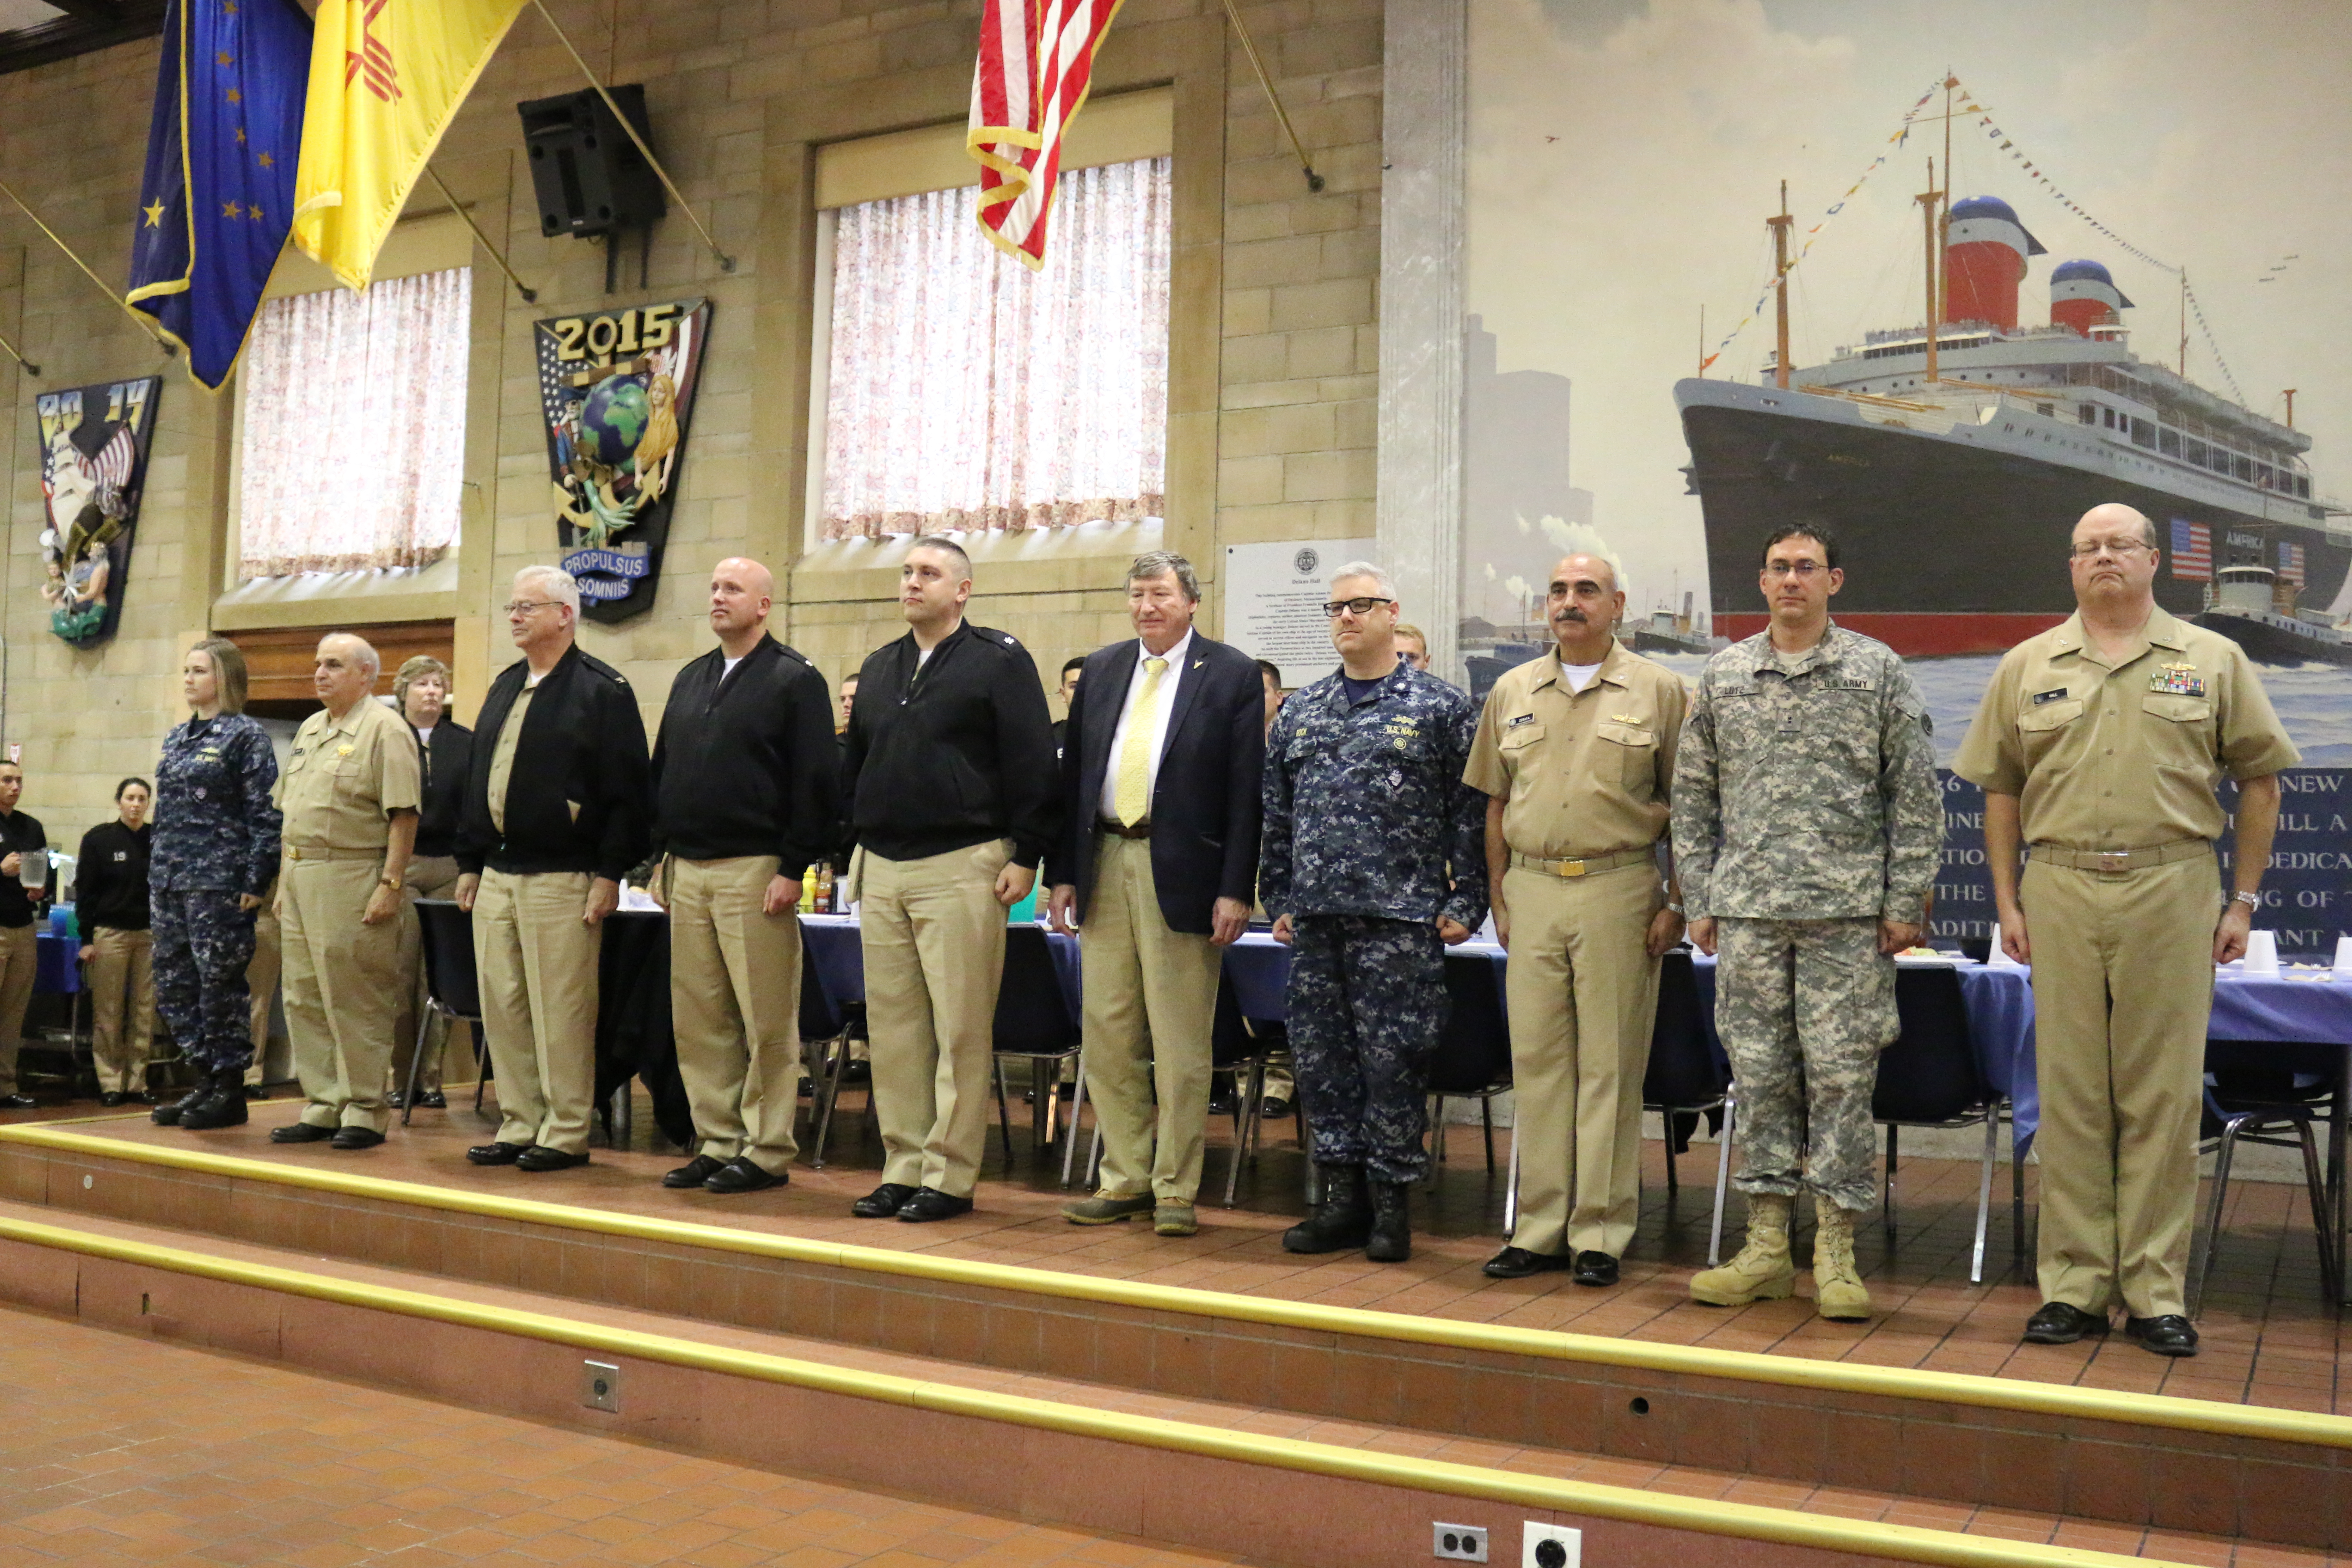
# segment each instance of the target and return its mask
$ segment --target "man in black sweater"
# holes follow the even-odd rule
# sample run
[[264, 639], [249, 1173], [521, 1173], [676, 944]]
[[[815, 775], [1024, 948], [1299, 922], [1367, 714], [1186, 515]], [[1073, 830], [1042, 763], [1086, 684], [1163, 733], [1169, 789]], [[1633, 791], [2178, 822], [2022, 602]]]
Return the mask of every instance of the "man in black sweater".
[[576, 647], [579, 584], [561, 568], [531, 565], [518, 573], [506, 613], [513, 640], [525, 656], [493, 679], [479, 714], [458, 832], [457, 902], [471, 911], [482, 1017], [503, 1121], [494, 1142], [467, 1151], [472, 1163], [541, 1172], [584, 1164], [594, 1086], [601, 921], [617, 907], [619, 880], [646, 857], [650, 811], [647, 752], [643, 723], [625, 677]]
[[771, 571], [753, 560], [730, 557], [713, 569], [709, 616], [719, 647], [688, 664], [673, 681], [654, 752], [655, 849], [664, 857], [652, 894], [670, 910], [671, 1000], [678, 1061], [700, 1146], [693, 1161], [664, 1175], [665, 1187], [740, 1194], [785, 1182], [797, 1147], [793, 1130], [800, 1073], [797, 1028], [802, 959], [797, 908], [805, 868], [828, 853], [836, 826], [838, 756], [825, 681], [802, 656], [767, 634], [774, 584]]
[[929, 1221], [969, 1213], [985, 1135], [996, 1004], [1003, 960], [1006, 910], [1027, 895], [1057, 824], [1056, 766], [1046, 702], [1034, 661], [1011, 636], [968, 625], [962, 616], [972, 589], [971, 560], [951, 540], [926, 536], [911, 547], [902, 568], [900, 605], [910, 632], [866, 658], [848, 735], [845, 773], [853, 840], [863, 847], [861, 923], [875, 1102], [887, 1155], [882, 1185], [853, 1206], [859, 1217]]
[[34, 910], [46, 886], [26, 887], [20, 879], [26, 854], [47, 851], [45, 830], [37, 820], [16, 809], [24, 787], [24, 771], [15, 761], [0, 762], [0, 1110], [31, 1108], [37, 1102], [18, 1090], [16, 1075], [23, 1022], [34, 990], [37, 949]]

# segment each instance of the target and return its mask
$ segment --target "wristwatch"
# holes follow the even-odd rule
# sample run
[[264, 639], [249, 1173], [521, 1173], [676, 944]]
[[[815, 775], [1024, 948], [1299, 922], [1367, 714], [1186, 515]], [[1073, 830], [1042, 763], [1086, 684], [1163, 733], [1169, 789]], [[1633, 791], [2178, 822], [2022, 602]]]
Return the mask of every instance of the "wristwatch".
[[1663, 906], [1665, 910], [1679, 916], [1685, 915], [1685, 906], [1680, 902], [1668, 901]]
[[2261, 895], [2256, 892], [2239, 891], [2233, 894], [2231, 902], [2243, 902], [2251, 908], [2258, 910], [2262, 904]]
[[379, 878], [380, 884], [396, 892], [403, 890], [405, 878], [386, 873]]

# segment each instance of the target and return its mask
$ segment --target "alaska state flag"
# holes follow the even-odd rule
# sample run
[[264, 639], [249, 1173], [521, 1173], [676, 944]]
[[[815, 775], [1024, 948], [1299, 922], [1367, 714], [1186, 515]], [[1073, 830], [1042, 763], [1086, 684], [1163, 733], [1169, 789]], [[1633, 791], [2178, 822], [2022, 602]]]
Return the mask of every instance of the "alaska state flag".
[[232, 372], [290, 226], [310, 61], [312, 25], [296, 0], [171, 0], [164, 18], [162, 51], [127, 299], [186, 351], [193, 379], [216, 391]]

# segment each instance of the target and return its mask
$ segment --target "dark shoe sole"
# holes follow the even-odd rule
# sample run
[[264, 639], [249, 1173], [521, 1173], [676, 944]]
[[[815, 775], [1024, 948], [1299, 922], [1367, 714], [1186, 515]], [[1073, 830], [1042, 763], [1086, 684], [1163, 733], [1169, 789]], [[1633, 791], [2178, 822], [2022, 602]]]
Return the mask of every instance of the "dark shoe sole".
[[719, 1184], [715, 1176], [703, 1184], [704, 1190], [719, 1195], [737, 1195], [763, 1191], [789, 1184], [789, 1176], [762, 1173], [765, 1179], [752, 1182], [730, 1181], [723, 1184]]
[[518, 1157], [515, 1163], [516, 1169], [528, 1173], [542, 1173], [582, 1167], [591, 1163], [591, 1156], [584, 1152], [533, 1161], [527, 1155]]
[[465, 1156], [469, 1163], [482, 1167], [509, 1166], [516, 1163], [523, 1151], [523, 1147], [513, 1147], [510, 1152], [504, 1148], [494, 1153], [485, 1154], [475, 1149], [469, 1149]]
[[331, 1141], [337, 1136], [338, 1129], [320, 1127], [300, 1121], [285, 1127], [274, 1129], [269, 1135], [269, 1142], [279, 1145], [292, 1145]]
[[1344, 1236], [1326, 1238], [1309, 1237], [1296, 1237], [1292, 1232], [1285, 1232], [1282, 1244], [1285, 1250], [1294, 1254], [1311, 1256], [1361, 1249], [1367, 1247], [1370, 1239], [1369, 1234], [1352, 1237]]
[[[330, 1148], [339, 1151], [348, 1152], [370, 1149], [383, 1145], [386, 1141], [385, 1135], [368, 1130], [347, 1129], [338, 1132], [330, 1142]], [[367, 1132], [367, 1136], [361, 1138], [351, 1136], [355, 1131]]]

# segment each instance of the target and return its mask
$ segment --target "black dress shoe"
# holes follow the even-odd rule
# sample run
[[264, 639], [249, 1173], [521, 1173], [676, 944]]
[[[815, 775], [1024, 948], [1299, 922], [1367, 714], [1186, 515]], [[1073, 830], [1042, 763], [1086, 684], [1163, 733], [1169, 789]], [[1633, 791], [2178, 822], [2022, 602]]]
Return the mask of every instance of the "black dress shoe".
[[1261, 1117], [1265, 1120], [1283, 1120], [1291, 1114], [1291, 1102], [1286, 1099], [1269, 1095], [1262, 1101]]
[[446, 1096], [440, 1089], [421, 1090], [415, 1100], [415, 1108], [442, 1110], [447, 1107]]
[[242, 1086], [242, 1098], [248, 1102], [266, 1100], [270, 1098], [268, 1089], [260, 1085], [248, 1084]]
[[585, 1151], [570, 1154], [546, 1146], [533, 1145], [521, 1152], [514, 1162], [517, 1169], [526, 1172], [543, 1173], [583, 1166], [590, 1163], [591, 1155]]
[[673, 1190], [688, 1190], [701, 1187], [706, 1181], [727, 1163], [711, 1156], [698, 1154], [686, 1164], [666, 1173], [661, 1181], [663, 1187]]
[[739, 1156], [710, 1174], [703, 1184], [706, 1190], [721, 1194], [745, 1194], [788, 1183], [789, 1175], [770, 1173], [746, 1157]]
[[371, 1148], [383, 1144], [386, 1140], [385, 1134], [362, 1126], [348, 1125], [337, 1131], [331, 1139], [331, 1148], [341, 1151], [352, 1151]]
[[897, 1211], [897, 1217], [902, 1221], [922, 1223], [948, 1219], [971, 1213], [974, 1205], [970, 1197], [956, 1197], [926, 1186], [917, 1190]]
[[1574, 1258], [1573, 1279], [1577, 1285], [1591, 1287], [1608, 1287], [1619, 1283], [1619, 1259], [1601, 1251], [1587, 1250], [1577, 1253]]
[[2109, 1321], [2104, 1313], [2093, 1313], [2062, 1301], [2046, 1302], [2030, 1320], [2022, 1336], [2024, 1342], [2054, 1345], [2073, 1343], [2091, 1335], [2104, 1335], [2109, 1331]]
[[101, 1093], [100, 1102], [103, 1108], [112, 1109], [121, 1107], [129, 1098], [123, 1091], [109, 1090]]
[[528, 1144], [499, 1142], [468, 1148], [466, 1156], [468, 1162], [480, 1166], [497, 1166], [516, 1164], [522, 1154], [533, 1146]]
[[31, 1096], [21, 1093], [11, 1093], [0, 1096], [0, 1110], [26, 1110], [37, 1108], [39, 1102]]
[[916, 1195], [919, 1189], [900, 1184], [884, 1183], [866, 1196], [854, 1202], [852, 1212], [856, 1217], [872, 1218], [894, 1217], [907, 1202]]
[[338, 1129], [299, 1121], [273, 1129], [269, 1134], [269, 1142], [278, 1144], [298, 1144], [328, 1141], [337, 1137]]
[[2125, 1329], [2127, 1336], [2139, 1342], [2143, 1349], [2156, 1354], [2170, 1357], [2189, 1357], [2196, 1355], [2199, 1350], [2199, 1333], [2186, 1316], [2168, 1314], [2147, 1318], [2126, 1316]]
[[1543, 1272], [1570, 1269], [1574, 1261], [1571, 1256], [1541, 1254], [1515, 1246], [1507, 1246], [1485, 1264], [1482, 1272], [1489, 1278], [1510, 1279], [1528, 1278]]

